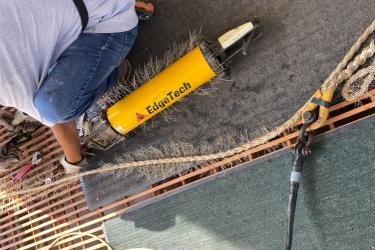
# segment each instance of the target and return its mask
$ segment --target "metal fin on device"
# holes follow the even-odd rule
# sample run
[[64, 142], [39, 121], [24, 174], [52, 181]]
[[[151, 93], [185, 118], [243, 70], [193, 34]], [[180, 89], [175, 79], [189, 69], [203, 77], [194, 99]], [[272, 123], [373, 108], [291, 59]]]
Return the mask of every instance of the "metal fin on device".
[[253, 22], [248, 22], [238, 27], [227, 32], [218, 38], [218, 41], [224, 50], [225, 50], [237, 43], [240, 40], [251, 33], [256, 27]]

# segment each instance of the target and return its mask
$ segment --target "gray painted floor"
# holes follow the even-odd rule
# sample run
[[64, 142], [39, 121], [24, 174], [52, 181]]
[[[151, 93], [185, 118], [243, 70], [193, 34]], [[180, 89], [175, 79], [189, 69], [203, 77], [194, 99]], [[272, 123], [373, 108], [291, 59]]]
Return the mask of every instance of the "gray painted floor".
[[[139, 37], [130, 56], [134, 65], [144, 62], [150, 57], [161, 57], [165, 51], [172, 43], [186, 40], [190, 31], [202, 28], [202, 32], [209, 40], [214, 40], [224, 32], [243, 23], [249, 18], [257, 18], [262, 26], [262, 36], [251, 44], [248, 57], [237, 57], [232, 72], [233, 81], [224, 82], [219, 85], [215, 95], [210, 97], [191, 95], [184, 102], [174, 105], [180, 111], [174, 114], [175, 121], [167, 123], [162, 119], [156, 119], [147, 133], [138, 132], [133, 134], [125, 141], [110, 151], [97, 155], [101, 159], [110, 163], [114, 157], [147, 146], [161, 147], [173, 141], [189, 142], [196, 147], [204, 143], [212, 143], [221, 135], [229, 133], [235, 135], [247, 130], [251, 134], [262, 127], [273, 128], [286, 120], [307, 100], [335, 67], [356, 39], [371, 22], [375, 12], [375, 0], [336, 0], [332, 1], [320, 0], [315, 1], [303, 0], [299, 1], [285, 0], [260, 1], [246, 0], [183, 0], [155, 0], [156, 16], [149, 22], [141, 24]], [[111, 173], [106, 175], [86, 177], [83, 181], [89, 203], [92, 208], [108, 204], [123, 197], [129, 186], [126, 179], [116, 179]]]

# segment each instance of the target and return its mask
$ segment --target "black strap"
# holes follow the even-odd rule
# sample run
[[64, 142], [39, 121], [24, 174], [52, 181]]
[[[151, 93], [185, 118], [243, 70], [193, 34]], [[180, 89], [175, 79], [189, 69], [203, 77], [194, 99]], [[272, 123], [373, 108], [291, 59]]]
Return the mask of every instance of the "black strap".
[[89, 17], [87, 9], [85, 4], [83, 0], [73, 0], [74, 3], [77, 8], [78, 11], [81, 19], [82, 27], [82, 32], [84, 31], [88, 23], [89, 19]]
[[328, 108], [331, 106], [331, 103], [325, 101], [321, 99], [314, 97], [311, 101], [311, 103], [313, 103], [319, 106], [322, 106]]

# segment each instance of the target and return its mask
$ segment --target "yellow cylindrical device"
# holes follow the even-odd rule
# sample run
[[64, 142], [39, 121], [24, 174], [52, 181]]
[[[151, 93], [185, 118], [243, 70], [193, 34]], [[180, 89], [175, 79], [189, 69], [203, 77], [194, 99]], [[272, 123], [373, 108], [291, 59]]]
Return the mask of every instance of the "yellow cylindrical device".
[[139, 88], [115, 104], [107, 110], [107, 118], [112, 127], [120, 134], [126, 134], [146, 121], [181, 99], [202, 85], [216, 76], [215, 72], [207, 61], [201, 49], [197, 47]]

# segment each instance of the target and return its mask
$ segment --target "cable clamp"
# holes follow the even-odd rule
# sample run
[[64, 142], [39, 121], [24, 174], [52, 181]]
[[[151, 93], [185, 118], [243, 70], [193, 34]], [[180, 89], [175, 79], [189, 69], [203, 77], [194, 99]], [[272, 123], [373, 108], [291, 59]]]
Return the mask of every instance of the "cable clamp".
[[300, 182], [302, 179], [302, 173], [300, 172], [292, 171], [291, 174], [290, 178], [290, 182], [293, 182], [300, 183]]

